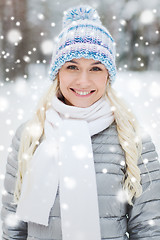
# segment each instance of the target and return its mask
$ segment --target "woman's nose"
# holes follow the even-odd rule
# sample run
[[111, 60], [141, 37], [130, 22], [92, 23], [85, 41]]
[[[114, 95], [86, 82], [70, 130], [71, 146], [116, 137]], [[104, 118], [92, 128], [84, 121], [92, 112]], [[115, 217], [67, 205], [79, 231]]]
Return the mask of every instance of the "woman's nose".
[[87, 72], [84, 71], [80, 73], [79, 74], [77, 78], [77, 84], [79, 84], [80, 86], [80, 84], [84, 86], [84, 87], [89, 85], [90, 83], [89, 77]]

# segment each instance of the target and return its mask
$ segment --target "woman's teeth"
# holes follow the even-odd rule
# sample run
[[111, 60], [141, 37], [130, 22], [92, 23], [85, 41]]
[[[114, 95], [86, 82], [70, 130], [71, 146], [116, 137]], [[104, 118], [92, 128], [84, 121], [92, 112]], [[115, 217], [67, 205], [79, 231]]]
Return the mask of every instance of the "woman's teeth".
[[87, 91], [89, 92], [83, 91], [79, 91], [72, 89], [73, 91], [80, 95], [84, 95], [82, 96], [90, 94], [90, 93], [94, 91]]
[[77, 94], [82, 95], [86, 95], [90, 93], [91, 92], [85, 92], [79, 91], [75, 91]]

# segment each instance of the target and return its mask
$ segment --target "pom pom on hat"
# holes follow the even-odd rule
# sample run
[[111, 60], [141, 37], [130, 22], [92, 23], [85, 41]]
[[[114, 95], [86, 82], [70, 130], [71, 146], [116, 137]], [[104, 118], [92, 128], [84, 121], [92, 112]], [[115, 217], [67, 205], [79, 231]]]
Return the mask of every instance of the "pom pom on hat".
[[63, 28], [64, 28], [73, 22], [79, 20], [83, 20], [87, 19], [88, 20], [95, 21], [100, 24], [101, 24], [100, 18], [98, 14], [95, 9], [94, 9], [89, 6], [85, 5], [81, 5], [78, 7], [71, 8], [66, 11], [64, 11], [63, 24]]

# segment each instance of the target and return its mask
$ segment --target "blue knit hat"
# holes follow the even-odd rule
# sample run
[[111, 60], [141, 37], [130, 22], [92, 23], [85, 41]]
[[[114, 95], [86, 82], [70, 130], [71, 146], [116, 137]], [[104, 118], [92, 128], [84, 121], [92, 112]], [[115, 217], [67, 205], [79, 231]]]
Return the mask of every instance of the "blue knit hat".
[[101, 24], [100, 18], [95, 9], [89, 6], [84, 5], [80, 5], [80, 6], [72, 8], [64, 12], [63, 23], [63, 29], [57, 38], [57, 42], [55, 50], [53, 53], [50, 70], [50, 76], [51, 80], [54, 80], [56, 75], [65, 62], [73, 59], [74, 58], [78, 59], [82, 57], [89, 59], [97, 60], [104, 64], [108, 71], [110, 79], [110, 83], [114, 83], [116, 76], [116, 68], [115, 59], [116, 53], [115, 46], [115, 42], [112, 37], [108, 30]]

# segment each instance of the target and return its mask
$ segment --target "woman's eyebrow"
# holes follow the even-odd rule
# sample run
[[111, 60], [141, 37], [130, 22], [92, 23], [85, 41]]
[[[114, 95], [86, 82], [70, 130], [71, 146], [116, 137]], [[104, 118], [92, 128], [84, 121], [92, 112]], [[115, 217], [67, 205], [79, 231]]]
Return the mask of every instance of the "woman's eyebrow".
[[99, 61], [97, 62], [95, 62], [90, 65], [101, 64], [103, 64]]
[[71, 61], [66, 61], [66, 63], [71, 63], [69, 62], [77, 64], [79, 63], [73, 60], [69, 60]]

